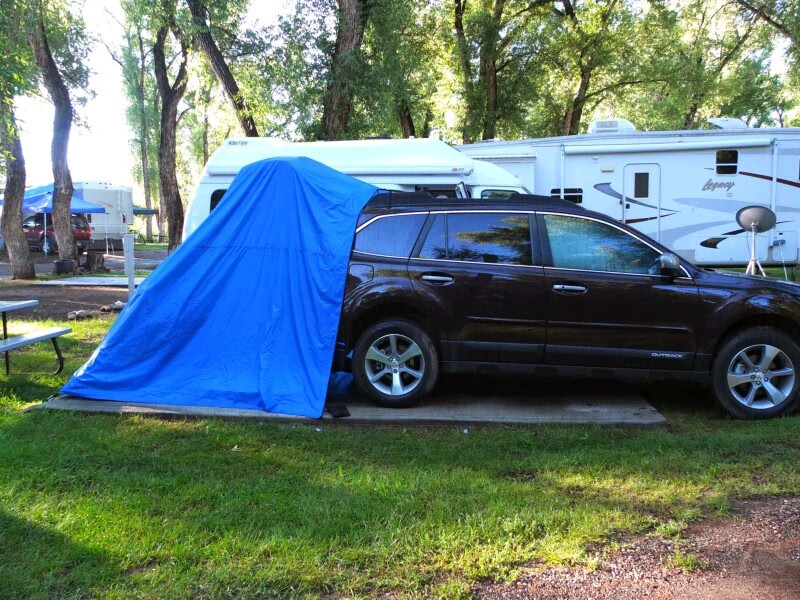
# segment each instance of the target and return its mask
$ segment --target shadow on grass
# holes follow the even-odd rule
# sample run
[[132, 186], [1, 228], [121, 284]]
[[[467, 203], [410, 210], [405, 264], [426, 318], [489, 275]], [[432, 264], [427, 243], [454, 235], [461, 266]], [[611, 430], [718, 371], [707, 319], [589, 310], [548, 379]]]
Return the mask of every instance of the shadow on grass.
[[72, 542], [67, 537], [35, 523], [0, 511], [0, 597], [5, 598], [78, 596], [89, 597], [93, 589], [97, 589], [103, 581], [116, 579], [120, 574], [118, 562], [100, 550]]

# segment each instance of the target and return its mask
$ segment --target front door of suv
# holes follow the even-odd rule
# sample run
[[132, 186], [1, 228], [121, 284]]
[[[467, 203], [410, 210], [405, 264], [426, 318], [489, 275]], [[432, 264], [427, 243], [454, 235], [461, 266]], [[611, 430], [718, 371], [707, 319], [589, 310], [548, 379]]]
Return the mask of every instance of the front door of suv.
[[588, 216], [542, 212], [538, 214], [548, 297], [548, 328], [546, 358], [547, 364], [611, 367], [647, 368], [671, 370], [691, 369], [694, 361], [699, 310], [699, 294], [691, 277], [668, 279], [658, 275], [654, 264], [661, 252], [620, 227]]
[[447, 213], [432, 213], [408, 265], [408, 270], [416, 292], [427, 296], [441, 307], [441, 314], [448, 316], [442, 326], [448, 341], [451, 361], [502, 363], [538, 363], [543, 360], [546, 331], [544, 272], [538, 260], [538, 241], [532, 244], [531, 214], [524, 211], [454, 211]]

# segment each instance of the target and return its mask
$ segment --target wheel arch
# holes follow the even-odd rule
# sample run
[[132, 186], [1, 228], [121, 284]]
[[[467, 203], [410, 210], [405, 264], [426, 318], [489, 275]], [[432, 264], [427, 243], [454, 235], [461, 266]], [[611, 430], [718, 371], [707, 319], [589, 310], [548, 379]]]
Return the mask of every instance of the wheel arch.
[[720, 349], [728, 340], [743, 331], [758, 327], [769, 327], [786, 333], [796, 340], [800, 340], [800, 323], [788, 317], [779, 314], [769, 313], [770, 314], [752, 315], [745, 317], [730, 324], [722, 333], [718, 338], [713, 350], [712, 357], [712, 363], [716, 358]]
[[358, 339], [365, 330], [377, 322], [389, 319], [404, 319], [415, 323], [429, 335], [438, 352], [441, 360], [443, 349], [443, 338], [441, 328], [437, 326], [433, 317], [420, 308], [403, 302], [387, 302], [370, 307], [357, 315], [351, 325], [346, 344], [348, 351], [354, 347]]

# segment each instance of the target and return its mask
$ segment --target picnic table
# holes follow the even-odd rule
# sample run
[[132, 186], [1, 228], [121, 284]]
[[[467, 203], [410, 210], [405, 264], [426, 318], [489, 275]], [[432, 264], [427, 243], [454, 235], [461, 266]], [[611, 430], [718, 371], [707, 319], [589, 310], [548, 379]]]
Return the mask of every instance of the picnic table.
[[7, 327], [7, 313], [18, 310], [35, 306], [39, 304], [38, 300], [22, 300], [18, 301], [0, 301], [0, 312], [2, 316], [3, 338], [0, 342], [0, 352], [4, 352], [6, 376], [10, 374], [10, 364], [9, 351], [31, 344], [49, 339], [52, 341], [59, 365], [54, 374], [59, 374], [64, 368], [64, 359], [57, 338], [63, 334], [70, 333], [73, 329], [66, 327], [52, 327], [38, 330], [9, 338]]

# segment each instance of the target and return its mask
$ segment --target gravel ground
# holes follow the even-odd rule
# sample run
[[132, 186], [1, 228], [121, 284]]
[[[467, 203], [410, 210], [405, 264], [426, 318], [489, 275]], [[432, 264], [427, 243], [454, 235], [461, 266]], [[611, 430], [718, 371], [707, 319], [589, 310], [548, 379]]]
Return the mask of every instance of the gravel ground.
[[800, 498], [774, 498], [742, 501], [735, 504], [734, 517], [702, 521], [690, 526], [678, 543], [679, 552], [699, 562], [699, 567], [687, 572], [674, 566], [675, 540], [653, 535], [620, 539], [621, 548], [615, 552], [594, 551], [599, 563], [595, 571], [579, 567], [532, 567], [514, 583], [486, 583], [475, 586], [472, 591], [475, 597], [491, 599], [610, 599], [621, 600], [645, 598], [667, 599], [783, 600], [800, 599]]
[[125, 302], [128, 298], [127, 288], [111, 287], [46, 286], [27, 283], [15, 283], [4, 281], [0, 285], [0, 300], [28, 300], [35, 299], [40, 302], [38, 306], [8, 313], [8, 318], [10, 323], [17, 319], [44, 319], [49, 318], [61, 320], [66, 320], [68, 312], [78, 310], [99, 310], [101, 306], [110, 304], [118, 300]]

